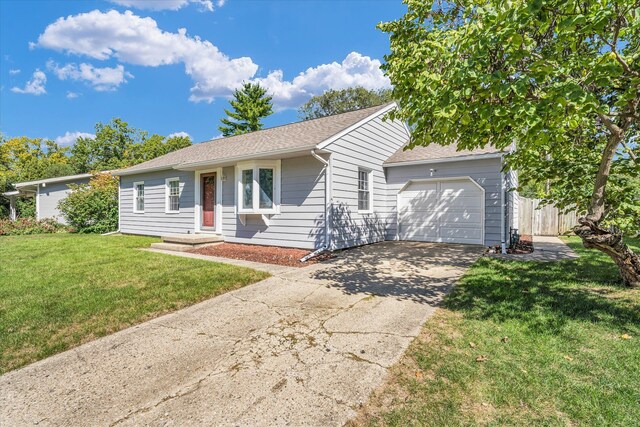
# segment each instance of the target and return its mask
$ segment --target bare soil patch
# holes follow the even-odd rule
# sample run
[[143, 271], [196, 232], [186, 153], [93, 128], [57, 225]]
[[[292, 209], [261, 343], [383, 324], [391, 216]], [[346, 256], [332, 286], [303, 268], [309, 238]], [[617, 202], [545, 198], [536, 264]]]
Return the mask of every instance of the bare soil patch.
[[327, 259], [331, 258], [330, 254], [322, 255], [301, 263], [300, 259], [309, 254], [309, 250], [271, 246], [250, 245], [233, 243], [223, 243], [193, 250], [189, 252], [205, 255], [229, 258], [264, 263], [295, 267], [302, 267], [320, 262]]

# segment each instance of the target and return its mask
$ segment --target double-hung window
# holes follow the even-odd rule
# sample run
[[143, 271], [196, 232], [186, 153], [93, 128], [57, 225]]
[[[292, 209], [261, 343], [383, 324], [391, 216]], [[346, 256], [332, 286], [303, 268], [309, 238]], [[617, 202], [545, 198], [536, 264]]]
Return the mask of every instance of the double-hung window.
[[277, 213], [279, 202], [279, 187], [280, 161], [257, 161], [238, 164], [237, 169], [239, 178], [238, 183], [238, 212], [242, 214], [273, 214]]
[[368, 213], [372, 212], [372, 171], [360, 168], [358, 170], [358, 211], [361, 213]]
[[134, 213], [144, 213], [144, 182], [135, 182], [133, 185], [133, 192], [134, 202], [133, 209]]
[[170, 178], [166, 180], [166, 213], [179, 213], [180, 205], [180, 182], [179, 178]]

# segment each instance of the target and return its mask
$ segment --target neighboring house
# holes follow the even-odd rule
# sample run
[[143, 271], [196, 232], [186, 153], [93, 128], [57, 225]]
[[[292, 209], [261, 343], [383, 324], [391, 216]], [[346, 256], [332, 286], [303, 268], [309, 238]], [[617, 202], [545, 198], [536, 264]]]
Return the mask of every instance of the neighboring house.
[[152, 235], [183, 233], [215, 233], [230, 242], [314, 249], [337, 249], [387, 240], [413, 240], [490, 245], [500, 244], [507, 238], [517, 200], [507, 194], [508, 178], [501, 171], [502, 154], [494, 149], [457, 152], [455, 146], [442, 147], [435, 145], [403, 151], [411, 133], [403, 122], [382, 119], [396, 104], [385, 105], [263, 130], [197, 144], [117, 172], [120, 177], [120, 231], [124, 233]]
[[43, 219], [54, 219], [62, 223], [66, 222], [58, 209], [58, 203], [68, 195], [70, 191], [69, 184], [86, 184], [94, 174], [89, 173], [83, 174], [51, 178], [18, 183], [13, 184], [17, 191], [9, 192], [2, 194], [10, 200], [10, 216], [12, 220], [16, 218], [15, 200], [19, 197], [34, 197], [36, 202], [36, 217], [38, 220]]

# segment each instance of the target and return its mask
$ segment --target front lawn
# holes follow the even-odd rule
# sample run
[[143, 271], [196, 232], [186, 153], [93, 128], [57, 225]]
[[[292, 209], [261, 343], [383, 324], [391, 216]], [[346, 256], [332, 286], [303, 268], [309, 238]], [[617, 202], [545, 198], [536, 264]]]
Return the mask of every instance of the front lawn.
[[[610, 259], [598, 252], [583, 249], [577, 238], [569, 238], [570, 245], [582, 255], [578, 260], [549, 263], [510, 261], [482, 258], [469, 270], [435, 316], [429, 320], [400, 363], [393, 368], [389, 379], [362, 410], [354, 424], [383, 425], [637, 425], [640, 414], [640, 291], [620, 288], [618, 272]], [[637, 251], [640, 247], [640, 239], [631, 242]]]
[[157, 239], [146, 237], [59, 234], [32, 236], [0, 237], [0, 372], [11, 370], [98, 337], [106, 335], [157, 316], [263, 279], [269, 275], [265, 273], [234, 266], [141, 251], [136, 248], [147, 247]]

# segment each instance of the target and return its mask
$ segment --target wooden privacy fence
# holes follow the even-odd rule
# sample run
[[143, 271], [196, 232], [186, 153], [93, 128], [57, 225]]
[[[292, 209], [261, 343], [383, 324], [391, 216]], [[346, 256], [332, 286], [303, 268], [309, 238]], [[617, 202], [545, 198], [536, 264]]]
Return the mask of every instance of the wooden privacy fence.
[[573, 212], [562, 214], [554, 205], [546, 205], [540, 206], [541, 200], [520, 197], [518, 209], [519, 213], [519, 234], [524, 235], [549, 236], [556, 236], [568, 232], [577, 224], [578, 214]]

